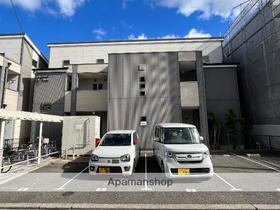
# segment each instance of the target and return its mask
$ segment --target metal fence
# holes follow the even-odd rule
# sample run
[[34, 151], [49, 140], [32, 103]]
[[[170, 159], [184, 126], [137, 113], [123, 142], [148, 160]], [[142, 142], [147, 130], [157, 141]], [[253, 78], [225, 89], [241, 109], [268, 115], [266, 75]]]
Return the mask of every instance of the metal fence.
[[235, 37], [238, 33], [247, 23], [254, 18], [256, 14], [266, 6], [270, 1], [275, 1], [273, 0], [250, 0], [246, 5], [241, 11], [240, 13], [234, 20], [230, 25], [228, 29], [225, 33], [224, 36], [224, 40], [223, 45], [225, 46], [229, 43], [231, 39]]
[[55, 143], [55, 141], [48, 142], [44, 142], [44, 138], [43, 138], [40, 151], [39, 150], [39, 144], [36, 142], [40, 141], [38, 140], [35, 142], [28, 142], [28, 144], [25, 138], [25, 144], [20, 144], [19, 146], [15, 147], [14, 146], [14, 141], [20, 140], [18, 139], [5, 139], [4, 142], [3, 152], [2, 159], [2, 167], [0, 164], [0, 172], [4, 173], [9, 172], [12, 167], [18, 165], [26, 164], [35, 162], [36, 160], [40, 165], [40, 160], [46, 158], [50, 156], [59, 154], [58, 148], [57, 147]]

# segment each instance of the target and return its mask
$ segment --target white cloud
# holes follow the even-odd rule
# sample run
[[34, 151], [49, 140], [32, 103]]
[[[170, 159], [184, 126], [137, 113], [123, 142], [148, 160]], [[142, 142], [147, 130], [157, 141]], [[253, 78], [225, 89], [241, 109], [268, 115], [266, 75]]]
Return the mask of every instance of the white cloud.
[[209, 33], [205, 33], [202, 31], [198, 31], [198, 30], [194, 28], [193, 27], [185, 37], [186, 38], [204, 38], [211, 37], [211, 34]]
[[136, 36], [132, 34], [128, 37], [128, 40], [135, 40], [152, 39], [168, 39], [185, 38], [207, 38], [211, 37], [211, 35], [210, 33], [206, 33], [201, 30], [195, 29], [196, 28], [192, 28], [185, 36], [181, 36], [173, 34], [170, 34], [159, 37], [153, 38], [155, 37], [148, 37], [143, 33], [140, 35]]
[[96, 39], [100, 40], [103, 38], [101, 37], [107, 34], [107, 33], [104, 29], [100, 28], [96, 28], [98, 29], [94, 29], [92, 32], [96, 35]]
[[94, 33], [101, 36], [106, 35], [106, 31], [104, 29], [100, 28], [93, 30], [93, 34]]
[[[21, 7], [30, 11], [34, 11], [40, 8], [42, 3], [42, 1], [40, 0], [13, 0], [14, 4], [17, 5], [21, 6]], [[10, 5], [10, 0], [0, 0], [0, 4], [3, 4]]]
[[166, 35], [158, 38], [162, 39], [174, 39], [179, 38], [181, 37], [173, 34], [168, 34], [170, 35]]
[[83, 5], [85, 2], [85, 0], [56, 0], [58, 5], [60, 9], [60, 13], [68, 17], [73, 16], [75, 14], [75, 10], [79, 7]]
[[143, 33], [142, 34], [137, 36], [133, 35], [134, 34], [129, 35], [128, 39], [131, 40], [144, 40], [149, 38]]
[[122, 6], [124, 9], [127, 8], [127, 4], [135, 0], [122, 0]]
[[154, 1], [156, 5], [169, 8], [173, 8], [177, 9], [177, 12], [184, 15], [188, 17], [196, 12], [200, 13], [199, 17], [203, 19], [208, 19], [212, 17], [213, 16], [220, 16], [225, 19], [235, 17], [240, 12], [240, 8], [233, 10], [233, 8], [245, 2], [245, 0], [151, 0]]
[[[50, 14], [54, 14], [58, 13], [66, 17], [70, 17], [74, 15], [77, 8], [82, 6], [85, 2], [87, 0], [13, 0], [14, 4], [23, 8], [29, 11], [33, 12], [37, 10], [44, 10], [48, 12], [51, 11]], [[10, 5], [10, 0], [0, 0], [0, 4]], [[51, 7], [56, 6], [60, 9], [57, 11], [53, 8]]]

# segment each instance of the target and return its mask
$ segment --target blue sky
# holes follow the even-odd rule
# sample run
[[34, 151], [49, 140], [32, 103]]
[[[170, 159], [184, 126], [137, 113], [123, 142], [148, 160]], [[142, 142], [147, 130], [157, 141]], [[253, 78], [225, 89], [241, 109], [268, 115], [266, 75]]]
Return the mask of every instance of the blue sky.
[[[52, 42], [83, 41], [115, 40], [132, 39], [161, 38], [196, 37], [207, 36], [219, 36], [224, 33], [228, 26], [230, 20], [237, 15], [241, 7], [233, 8], [246, 0], [13, 0], [15, 5], [22, 25], [24, 30], [47, 58], [48, 52], [47, 43]], [[20, 32], [12, 9], [10, 6], [10, 0], [0, 0], [0, 33], [13, 33]]]

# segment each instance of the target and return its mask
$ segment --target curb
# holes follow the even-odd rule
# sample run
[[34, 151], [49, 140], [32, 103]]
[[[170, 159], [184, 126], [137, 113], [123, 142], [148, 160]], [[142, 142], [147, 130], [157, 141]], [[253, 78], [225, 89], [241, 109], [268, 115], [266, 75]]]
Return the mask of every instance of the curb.
[[148, 210], [153, 209], [175, 209], [198, 210], [218, 210], [222, 209], [229, 210], [244, 210], [242, 209], [251, 210], [280, 210], [280, 205], [264, 204], [110, 204], [78, 203], [23, 203], [0, 203], [0, 209], [100, 209], [140, 209], [144, 209]]

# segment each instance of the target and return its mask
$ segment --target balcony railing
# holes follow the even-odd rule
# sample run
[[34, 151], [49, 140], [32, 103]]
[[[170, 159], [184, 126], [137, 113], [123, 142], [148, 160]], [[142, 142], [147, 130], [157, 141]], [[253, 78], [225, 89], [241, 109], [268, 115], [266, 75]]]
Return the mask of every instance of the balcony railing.
[[17, 109], [18, 96], [18, 92], [13, 90], [7, 89], [5, 91], [4, 105], [5, 104], [8, 106], [5, 109], [9, 111], [16, 111]]
[[199, 106], [199, 97], [198, 86], [198, 82], [196, 81], [191, 81], [187, 82], [182, 82], [180, 83], [181, 97], [181, 104], [182, 108], [187, 108], [191, 109], [198, 108]]
[[266, 6], [270, 1], [275, 1], [273, 0], [251, 0], [234, 20], [231, 24], [227, 31], [225, 32], [224, 36], [224, 40], [223, 45], [225, 46], [229, 43], [231, 39], [235, 37], [238, 33], [248, 22], [254, 18], [256, 14]]
[[[76, 111], [79, 112], [86, 112], [103, 111], [107, 111], [107, 90], [100, 90], [96, 91], [90, 90], [78, 90], [77, 92]], [[70, 112], [71, 104], [71, 91], [67, 91], [65, 95], [65, 112]]]

